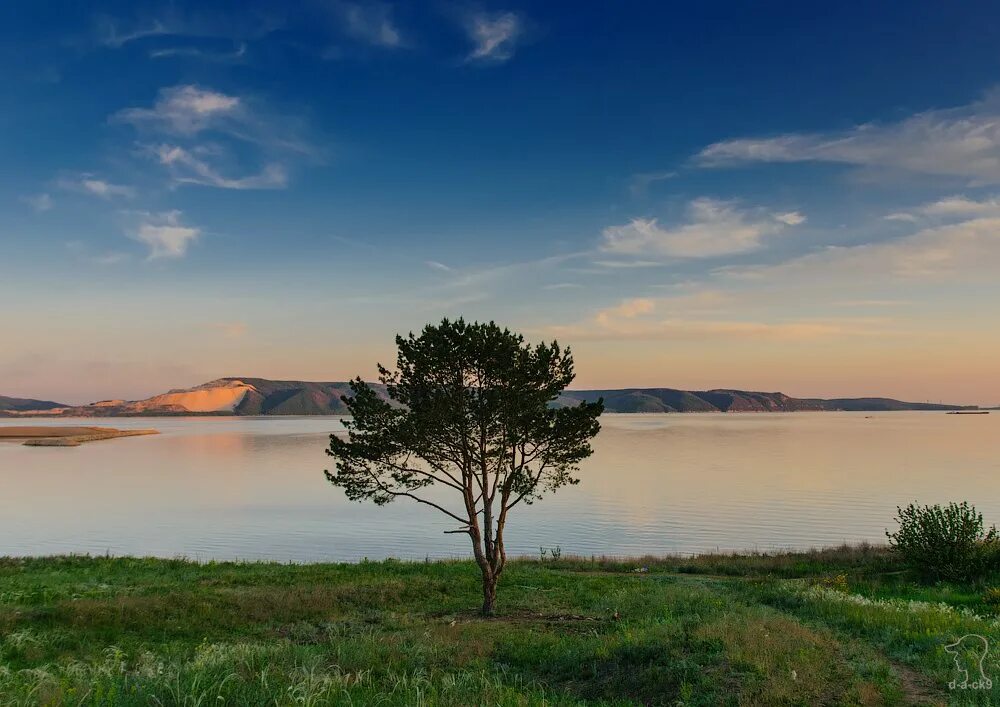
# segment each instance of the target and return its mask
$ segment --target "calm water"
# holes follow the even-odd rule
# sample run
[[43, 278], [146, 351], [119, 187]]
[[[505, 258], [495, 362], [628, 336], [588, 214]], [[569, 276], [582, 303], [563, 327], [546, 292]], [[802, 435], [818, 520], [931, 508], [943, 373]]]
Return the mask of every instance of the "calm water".
[[[896, 504], [970, 499], [990, 521], [1000, 523], [1000, 414], [968, 416], [909, 413], [858, 413], [605, 415], [592, 458], [583, 465], [580, 486], [564, 489], [536, 505], [511, 512], [507, 552], [537, 555], [539, 545], [560, 547], [568, 554], [636, 554], [741, 549], [803, 548], [860, 540], [882, 541]], [[85, 424], [158, 428], [161, 435], [104, 441], [73, 448], [40, 448], [0, 442], [0, 555], [76, 552], [305, 561], [395, 557], [414, 558], [467, 555], [466, 537], [441, 533], [456, 526], [436, 511], [402, 501], [381, 508], [349, 502], [323, 478], [327, 433], [342, 428], [336, 418], [194, 418], [86, 420]]]

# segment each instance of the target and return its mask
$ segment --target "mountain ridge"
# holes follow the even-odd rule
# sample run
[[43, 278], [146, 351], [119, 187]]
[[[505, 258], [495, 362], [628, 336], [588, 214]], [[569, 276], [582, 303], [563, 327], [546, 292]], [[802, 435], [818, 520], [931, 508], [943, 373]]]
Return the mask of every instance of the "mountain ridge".
[[35, 399], [0, 396], [0, 411], [21, 411], [25, 412], [51, 410], [49, 409], [68, 407], [66, 404], [51, 401]]
[[[221, 415], [239, 416], [260, 415], [335, 415], [348, 413], [341, 396], [350, 394], [349, 382], [318, 382], [241, 377], [225, 377], [189, 388], [175, 389], [138, 401], [104, 400], [80, 406], [63, 405], [54, 402], [0, 396], [0, 416], [122, 416]], [[669, 388], [622, 388], [598, 390], [566, 390], [552, 403], [560, 407], [604, 398], [606, 411], [620, 413], [757, 412], [836, 411], [958, 410], [977, 409], [977, 406], [910, 402], [878, 397], [846, 398], [795, 398], [780, 392], [766, 392], [725, 389], [694, 391]], [[385, 387], [377, 383], [369, 383], [381, 397], [387, 397]]]

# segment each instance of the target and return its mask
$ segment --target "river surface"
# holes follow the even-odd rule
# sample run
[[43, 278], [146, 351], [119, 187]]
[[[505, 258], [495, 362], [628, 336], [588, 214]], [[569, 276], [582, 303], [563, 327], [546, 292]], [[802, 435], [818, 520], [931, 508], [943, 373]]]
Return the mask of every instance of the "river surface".
[[[1000, 414], [966, 416], [929, 412], [884, 413], [696, 414], [604, 415], [593, 456], [582, 465], [579, 486], [568, 487], [534, 505], [512, 510], [508, 528], [508, 554], [538, 555], [539, 547], [560, 547], [564, 554], [626, 555], [804, 548], [859, 541], [883, 542], [898, 503], [970, 500], [993, 522], [1000, 524]], [[129, 418], [45, 421], [4, 419], [0, 424], [79, 424], [158, 429], [162, 434], [89, 443], [76, 448], [32, 447], [0, 442], [0, 555], [100, 553], [219, 559], [303, 561], [467, 556], [467, 537], [443, 532], [457, 525], [435, 510], [403, 500], [381, 507], [350, 502], [322, 476], [331, 461], [324, 453], [329, 432], [343, 428], [335, 417], [203, 418]]]

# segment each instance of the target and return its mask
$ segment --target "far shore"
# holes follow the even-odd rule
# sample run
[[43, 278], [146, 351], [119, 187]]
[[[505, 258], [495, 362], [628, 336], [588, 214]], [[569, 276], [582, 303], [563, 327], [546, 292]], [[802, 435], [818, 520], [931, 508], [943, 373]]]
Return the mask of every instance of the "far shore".
[[26, 446], [78, 446], [83, 443], [132, 436], [158, 434], [157, 430], [151, 429], [123, 430], [114, 428], [83, 426], [0, 426], [0, 442], [20, 442]]

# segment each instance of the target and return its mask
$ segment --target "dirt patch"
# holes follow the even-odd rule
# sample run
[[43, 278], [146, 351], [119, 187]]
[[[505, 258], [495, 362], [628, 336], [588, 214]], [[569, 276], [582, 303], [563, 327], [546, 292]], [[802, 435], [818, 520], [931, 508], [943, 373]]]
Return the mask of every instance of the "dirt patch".
[[454, 614], [441, 615], [440, 619], [448, 624], [453, 625], [460, 623], [495, 623], [528, 624], [555, 626], [584, 626], [591, 628], [616, 621], [619, 617], [614, 614], [603, 616], [595, 616], [567, 613], [543, 613], [520, 609], [502, 612], [490, 617], [484, 617], [479, 612], [471, 611]]
[[905, 704], [909, 705], [932, 706], [945, 706], [947, 702], [934, 693], [938, 692], [927, 678], [905, 665], [897, 661], [890, 661], [894, 671], [899, 679], [900, 687], [904, 695]]

